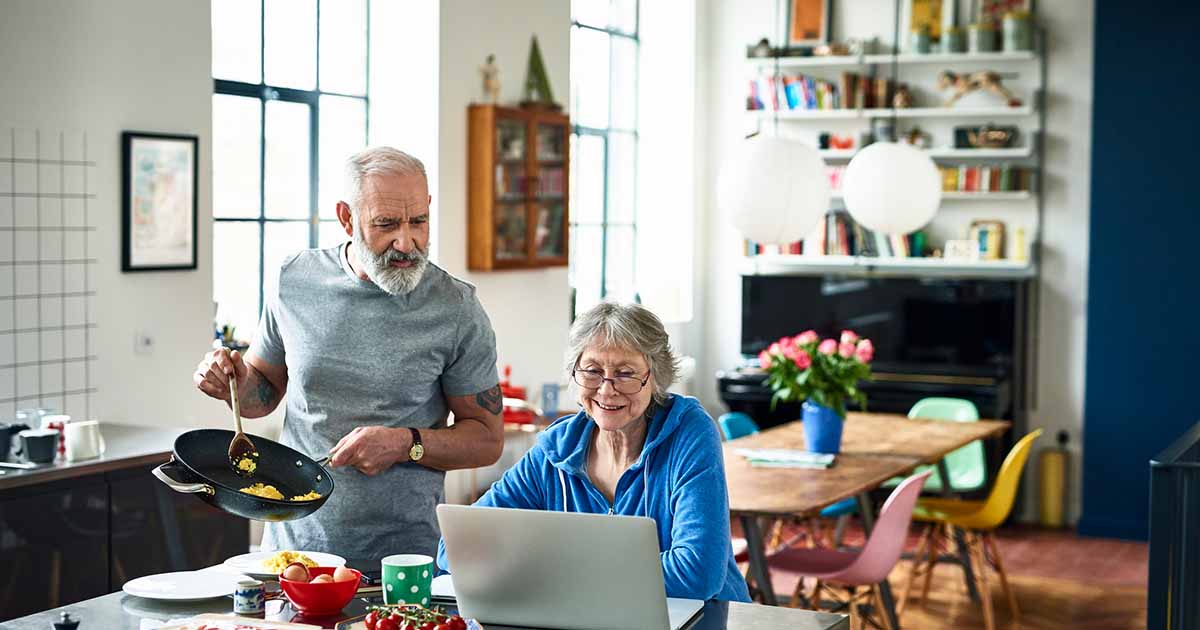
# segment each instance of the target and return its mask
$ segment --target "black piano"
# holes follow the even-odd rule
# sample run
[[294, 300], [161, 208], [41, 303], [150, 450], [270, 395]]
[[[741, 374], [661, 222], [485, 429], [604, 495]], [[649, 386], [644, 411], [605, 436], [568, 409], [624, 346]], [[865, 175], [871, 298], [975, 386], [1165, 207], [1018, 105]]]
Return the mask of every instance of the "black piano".
[[[770, 390], [763, 385], [764, 375], [751, 366], [757, 364], [756, 355], [779, 338], [812, 328], [823, 336], [834, 336], [848, 328], [873, 341], [876, 350], [873, 365], [874, 381], [863, 383], [870, 411], [906, 414], [918, 399], [934, 396], [963, 398], [974, 402], [982, 417], [1013, 420], [1018, 435], [1024, 425], [1027, 331], [1029, 281], [1018, 279], [877, 278], [818, 276], [748, 275], [742, 277], [741, 351], [746, 366], [717, 372], [719, 395], [729, 410], [746, 412], [763, 428], [800, 418], [799, 404], [780, 404], [772, 411]], [[1007, 433], [999, 446], [987, 450], [1003, 455], [1014, 431]]]

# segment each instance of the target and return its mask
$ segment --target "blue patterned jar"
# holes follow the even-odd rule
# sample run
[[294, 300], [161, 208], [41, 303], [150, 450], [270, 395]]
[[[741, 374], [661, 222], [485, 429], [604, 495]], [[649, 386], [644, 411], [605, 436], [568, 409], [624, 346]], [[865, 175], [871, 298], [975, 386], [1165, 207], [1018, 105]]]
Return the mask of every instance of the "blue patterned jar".
[[238, 581], [234, 596], [234, 613], [241, 615], [251, 615], [263, 613], [265, 609], [265, 588], [262, 581], [250, 579]]

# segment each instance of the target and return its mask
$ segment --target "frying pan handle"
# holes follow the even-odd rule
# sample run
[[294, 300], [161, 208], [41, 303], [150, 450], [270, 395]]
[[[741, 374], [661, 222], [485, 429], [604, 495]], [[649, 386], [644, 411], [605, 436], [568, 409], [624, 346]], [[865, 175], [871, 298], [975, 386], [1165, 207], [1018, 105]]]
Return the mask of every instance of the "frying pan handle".
[[182, 483], [172, 478], [165, 473], [163, 469], [169, 466], [173, 466], [175, 462], [173, 458], [171, 460], [153, 469], [152, 474], [160, 481], [176, 492], [195, 494], [202, 493], [210, 495], [216, 494], [214, 489], [210, 484], [196, 483]]

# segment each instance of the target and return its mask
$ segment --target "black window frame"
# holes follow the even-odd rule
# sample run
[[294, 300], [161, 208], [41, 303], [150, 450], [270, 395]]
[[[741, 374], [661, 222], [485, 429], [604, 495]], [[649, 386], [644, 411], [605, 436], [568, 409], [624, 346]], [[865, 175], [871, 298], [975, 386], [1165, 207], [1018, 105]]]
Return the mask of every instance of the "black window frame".
[[[370, 138], [371, 0], [363, 0], [365, 15], [365, 75], [364, 92], [360, 95], [321, 90], [321, 8], [325, 0], [315, 0], [316, 24], [314, 89], [308, 90], [271, 85], [265, 83], [266, 45], [266, 0], [260, 0], [259, 46], [260, 50], [259, 83], [214, 78], [214, 95], [226, 95], [258, 99], [260, 112], [258, 217], [218, 217], [215, 207], [213, 213], [214, 228], [217, 223], [255, 223], [258, 228], [258, 314], [264, 309], [265, 248], [266, 225], [270, 223], [307, 223], [309, 227], [308, 247], [317, 248], [322, 220], [318, 200], [320, 157], [319, 146], [320, 97], [331, 96], [362, 100], [364, 109], [364, 147]], [[265, 216], [266, 132], [267, 123], [266, 108], [268, 100], [306, 104], [309, 108], [309, 212], [306, 218], [273, 218]]]

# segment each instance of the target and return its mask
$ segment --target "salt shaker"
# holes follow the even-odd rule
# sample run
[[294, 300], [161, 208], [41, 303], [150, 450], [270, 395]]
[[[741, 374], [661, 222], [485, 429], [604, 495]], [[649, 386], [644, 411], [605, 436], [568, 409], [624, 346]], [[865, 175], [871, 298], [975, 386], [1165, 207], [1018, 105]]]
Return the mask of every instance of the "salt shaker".
[[60, 616], [60, 620], [52, 623], [54, 630], [76, 630], [79, 625], [79, 620], [73, 619], [69, 612], [63, 611]]

